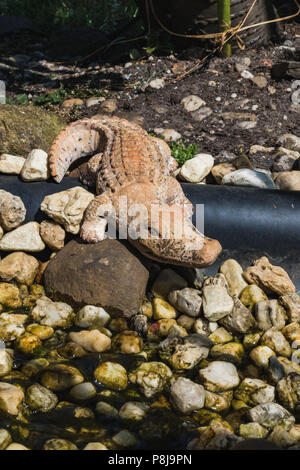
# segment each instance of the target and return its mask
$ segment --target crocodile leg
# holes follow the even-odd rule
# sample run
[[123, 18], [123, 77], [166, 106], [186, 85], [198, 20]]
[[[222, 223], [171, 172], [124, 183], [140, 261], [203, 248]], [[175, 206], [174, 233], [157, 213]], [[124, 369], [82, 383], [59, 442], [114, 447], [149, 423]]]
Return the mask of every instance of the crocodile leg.
[[112, 203], [111, 195], [110, 191], [108, 191], [98, 196], [90, 203], [85, 212], [84, 219], [81, 229], [80, 234], [81, 238], [85, 241], [89, 243], [96, 243], [103, 240], [105, 236], [106, 229], [109, 217], [115, 217], [114, 210]]

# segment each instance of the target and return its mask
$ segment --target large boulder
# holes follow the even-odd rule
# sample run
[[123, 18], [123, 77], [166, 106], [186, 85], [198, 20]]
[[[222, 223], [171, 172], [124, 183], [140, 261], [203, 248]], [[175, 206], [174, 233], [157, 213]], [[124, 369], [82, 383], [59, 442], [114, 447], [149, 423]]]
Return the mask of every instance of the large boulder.
[[55, 138], [58, 134], [66, 125], [64, 121], [54, 113], [47, 112], [38, 107], [28, 106], [18, 106], [6, 104], [0, 106], [0, 154], [6, 153], [16, 155], [25, 156], [34, 149], [41, 149], [48, 153]]
[[112, 314], [122, 314], [128, 317], [138, 312], [141, 306], [145, 292], [148, 279], [148, 272], [141, 262], [123, 245], [119, 241], [107, 239], [97, 244], [84, 244], [83, 242], [74, 240], [67, 244], [49, 263], [44, 274], [44, 283], [47, 294], [53, 299], [63, 301], [77, 308], [87, 305], [95, 305], [103, 307], [106, 311]]

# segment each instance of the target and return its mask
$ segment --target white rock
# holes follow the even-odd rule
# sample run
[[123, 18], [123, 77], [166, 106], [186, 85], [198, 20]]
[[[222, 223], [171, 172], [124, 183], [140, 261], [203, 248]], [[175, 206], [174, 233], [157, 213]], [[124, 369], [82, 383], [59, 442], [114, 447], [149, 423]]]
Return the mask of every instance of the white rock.
[[74, 386], [70, 391], [70, 396], [76, 401], [85, 401], [90, 399], [94, 397], [97, 393], [97, 391], [94, 385], [90, 382], [84, 382]]
[[105, 101], [105, 98], [103, 97], [91, 97], [87, 99], [85, 105], [86, 103], [86, 107], [88, 108], [92, 106], [98, 105]]
[[173, 382], [170, 389], [170, 393], [171, 401], [176, 409], [183, 414], [189, 414], [204, 407], [205, 399], [205, 390], [203, 386], [192, 381], [186, 378], [180, 377]]
[[94, 451], [104, 450], [108, 450], [108, 448], [106, 446], [99, 442], [90, 442], [85, 446], [83, 450]]
[[39, 224], [36, 222], [29, 222], [4, 235], [0, 241], [0, 250], [7, 251], [16, 251], [35, 252], [39, 252], [45, 249], [45, 245], [40, 235]]
[[94, 198], [93, 194], [80, 187], [75, 187], [64, 191], [50, 195], [45, 197], [41, 205], [41, 210], [58, 223], [62, 224], [67, 231], [73, 234], [78, 234], [85, 210], [89, 204]]
[[154, 89], [160, 89], [164, 87], [165, 86], [165, 82], [163, 78], [159, 78], [152, 80], [149, 82], [149, 86]]
[[240, 74], [242, 78], [249, 79], [253, 79], [254, 77], [254, 75], [249, 71], [245, 69], [240, 73]]
[[224, 176], [222, 180], [222, 184], [226, 185], [247, 186], [268, 189], [276, 189], [275, 184], [270, 176], [262, 172], [245, 168], [238, 170], [234, 171]]
[[184, 107], [187, 112], [191, 112], [195, 111], [201, 107], [206, 105], [206, 102], [202, 99], [199, 97], [195, 95], [189, 95], [182, 99], [181, 103]]
[[203, 308], [204, 316], [210, 321], [216, 322], [222, 318], [228, 315], [232, 312], [234, 306], [234, 302], [232, 298], [228, 293], [228, 287], [227, 282], [223, 274], [219, 274], [219, 275], [206, 279], [202, 290], [203, 302]]
[[228, 362], [222, 361], [214, 361], [209, 364], [206, 368], [199, 370], [199, 374], [201, 379], [204, 383], [205, 388], [210, 391], [215, 392], [219, 392], [229, 390], [234, 388], [238, 386], [240, 381], [238, 373], [236, 368], [234, 364]]
[[2, 154], [0, 157], [0, 173], [8, 174], [12, 174], [19, 175], [21, 171], [25, 162], [25, 158], [20, 156], [16, 156], [7, 154]]
[[71, 307], [65, 303], [59, 302], [53, 302], [47, 297], [44, 296], [36, 301], [36, 304], [31, 313], [33, 320], [40, 323], [42, 325], [54, 327], [66, 327], [71, 326], [73, 318], [73, 311]]
[[87, 305], [80, 310], [76, 316], [75, 321], [76, 326], [83, 328], [96, 327], [101, 327], [105, 326], [110, 319], [110, 316], [103, 308], [90, 305]]
[[185, 162], [180, 171], [180, 177], [186, 181], [194, 183], [198, 183], [202, 181], [210, 172], [214, 164], [214, 159], [211, 155], [202, 153], [197, 155], [191, 159]]
[[166, 142], [174, 142], [180, 139], [181, 139], [182, 135], [174, 129], [167, 129], [159, 128], [155, 128], [154, 131], [156, 134], [162, 136]]
[[48, 167], [48, 157], [47, 153], [40, 149], [33, 149], [29, 154], [27, 158], [21, 171], [21, 177], [23, 181], [31, 182], [36, 181], [46, 181], [50, 177], [50, 173]]
[[103, 352], [111, 348], [111, 341], [109, 337], [102, 333], [98, 330], [94, 330], [88, 331], [89, 330], [84, 330], [79, 332], [71, 332], [69, 335], [70, 340], [78, 344], [83, 347], [86, 351], [93, 352]]
[[4, 230], [9, 231], [14, 229], [21, 225], [25, 219], [26, 215], [26, 209], [22, 201], [19, 197], [12, 194], [6, 191], [0, 189], [0, 225]]
[[0, 382], [0, 410], [6, 413], [13, 415], [18, 415], [20, 405], [24, 398], [24, 394], [22, 390], [16, 386], [5, 382]]
[[169, 294], [168, 299], [171, 304], [179, 311], [188, 315], [192, 317], [196, 317], [199, 316], [202, 303], [202, 299], [198, 290], [191, 288], [187, 287], [187, 288], [180, 290], [172, 290]]
[[11, 350], [1, 348], [0, 351], [0, 376], [4, 376], [10, 372], [12, 368], [13, 360], [13, 351]]
[[119, 411], [119, 415], [120, 419], [124, 420], [133, 421], [140, 421], [145, 418], [148, 410], [149, 410], [149, 406], [144, 403], [140, 402], [135, 402], [131, 401], [133, 402], [127, 402], [121, 407]]
[[4, 450], [9, 451], [23, 451], [30, 450], [30, 449], [21, 444], [13, 442]]
[[257, 422], [262, 425], [273, 429], [276, 425], [283, 424], [287, 426], [289, 425], [291, 426], [295, 423], [295, 418], [284, 408], [280, 404], [270, 402], [258, 405], [253, 408], [249, 410], [250, 417], [253, 422]]

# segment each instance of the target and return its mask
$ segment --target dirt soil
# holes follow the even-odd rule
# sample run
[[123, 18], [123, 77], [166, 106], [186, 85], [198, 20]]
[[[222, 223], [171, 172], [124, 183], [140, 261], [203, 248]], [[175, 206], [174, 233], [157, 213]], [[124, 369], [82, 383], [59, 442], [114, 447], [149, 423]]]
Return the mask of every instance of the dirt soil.
[[[285, 133], [299, 134], [300, 116], [300, 104], [292, 103], [292, 95], [297, 87], [295, 80], [286, 79], [278, 81], [271, 77], [271, 66], [282, 60], [300, 60], [300, 55], [295, 46], [295, 39], [300, 33], [293, 28], [284, 33], [281, 43], [259, 49], [247, 48], [234, 54], [230, 59], [224, 59], [214, 54], [193, 73], [185, 73], [210, 51], [202, 45], [180, 54], [156, 57], [155, 55], [136, 60], [121, 61], [113, 64], [94, 57], [88, 63], [68, 58], [53, 58], [48, 55], [46, 41], [33, 44], [27, 41], [23, 57], [16, 54], [14, 41], [6, 41], [5, 55], [0, 58], [0, 79], [5, 80], [9, 99], [14, 100], [23, 94], [33, 100], [40, 96], [50, 96], [62, 89], [69, 90], [70, 97], [104, 96], [117, 99], [117, 109], [113, 113], [137, 120], [150, 132], [158, 128], [171, 128], [180, 133], [185, 143], [197, 143], [200, 151], [209, 152], [215, 157], [224, 150], [240, 154], [248, 154], [250, 147], [255, 144], [270, 147], [274, 146], [279, 136]], [[54, 109], [60, 114], [72, 121], [84, 116], [91, 116], [102, 111], [99, 105], [88, 107], [84, 105], [68, 111], [61, 109], [59, 99], [57, 103], [51, 101], [45, 104], [47, 109]], [[196, 95], [205, 101], [205, 108], [209, 108], [207, 117], [199, 122], [199, 113], [187, 112], [181, 102], [187, 95]], [[265, 153], [259, 153], [249, 157], [255, 167], [269, 169], [272, 165], [272, 157]], [[149, 84], [156, 78], [164, 79], [164, 87], [154, 90]], [[242, 74], [238, 70], [238, 64], [246, 58], [250, 59], [250, 64]]]

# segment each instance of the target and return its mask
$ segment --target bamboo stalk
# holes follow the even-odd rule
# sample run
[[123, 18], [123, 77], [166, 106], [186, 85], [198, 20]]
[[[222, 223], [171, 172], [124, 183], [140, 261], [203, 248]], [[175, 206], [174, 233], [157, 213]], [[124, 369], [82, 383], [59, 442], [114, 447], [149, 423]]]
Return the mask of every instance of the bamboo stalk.
[[[231, 1], [229, 0], [218, 0], [218, 15], [220, 31], [221, 32], [227, 31], [231, 26]], [[228, 43], [226, 43], [222, 49], [222, 55], [225, 57], [230, 57], [232, 52], [231, 49], [231, 45], [228, 41]]]

